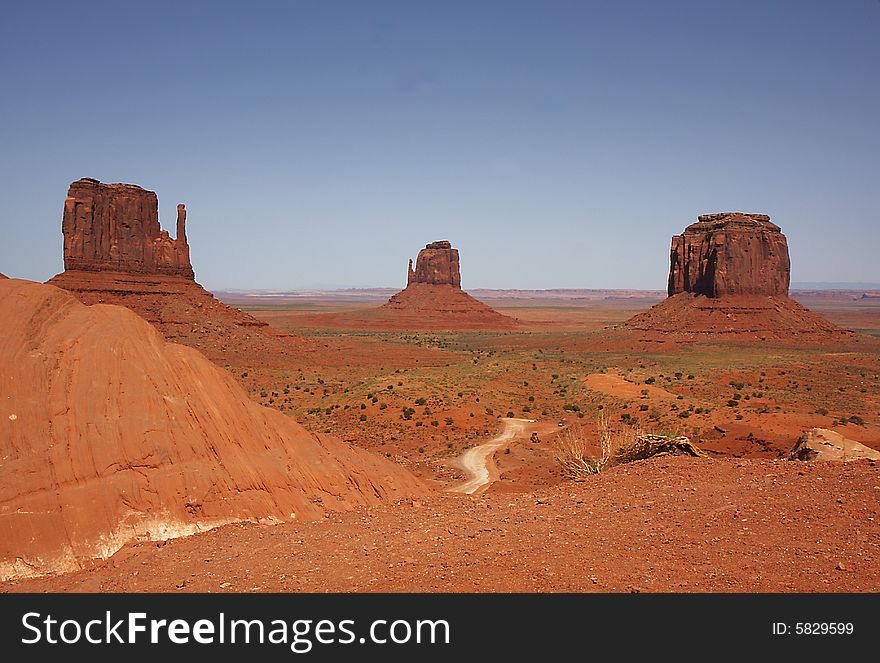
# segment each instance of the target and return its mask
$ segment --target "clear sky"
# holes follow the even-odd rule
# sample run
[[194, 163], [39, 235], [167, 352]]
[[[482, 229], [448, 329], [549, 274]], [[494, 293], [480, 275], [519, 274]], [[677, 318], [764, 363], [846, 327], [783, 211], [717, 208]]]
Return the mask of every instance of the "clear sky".
[[62, 269], [61, 214], [68, 184], [81, 177], [137, 184], [158, 192], [162, 225], [173, 232], [176, 203], [186, 202], [192, 257], [198, 280], [209, 288], [284, 288], [404, 285], [407, 260], [429, 241], [449, 238], [461, 251], [464, 288], [665, 288], [670, 237], [702, 213], [736, 210], [768, 213], [789, 237], [795, 281], [880, 281], [880, 0], [720, 1], [400, 0], [249, 2], [77, 2], [6, 2], [0, 21], [0, 273], [43, 281]]

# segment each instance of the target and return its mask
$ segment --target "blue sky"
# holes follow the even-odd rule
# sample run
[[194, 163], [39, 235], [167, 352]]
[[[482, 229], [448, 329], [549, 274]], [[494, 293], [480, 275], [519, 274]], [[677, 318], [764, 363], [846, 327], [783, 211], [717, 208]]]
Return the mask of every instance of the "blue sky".
[[795, 281], [880, 281], [880, 74], [880, 0], [761, 2], [364, 1], [101, 3], [8, 3], [0, 21], [0, 222], [0, 272], [43, 281], [62, 269], [61, 212], [68, 184], [81, 177], [135, 183], [158, 192], [163, 227], [173, 230], [176, 203], [188, 204], [188, 232], [197, 279], [209, 288], [283, 288], [404, 285], [407, 259], [429, 240], [450, 239], [461, 251], [464, 288], [664, 288], [670, 237], [703, 213], [734, 210], [768, 213], [789, 237]]

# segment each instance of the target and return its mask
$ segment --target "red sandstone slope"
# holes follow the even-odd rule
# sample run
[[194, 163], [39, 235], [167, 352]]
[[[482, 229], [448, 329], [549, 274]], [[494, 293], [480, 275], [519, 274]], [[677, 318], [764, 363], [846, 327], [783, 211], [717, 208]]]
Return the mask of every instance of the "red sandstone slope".
[[629, 328], [662, 335], [679, 336], [707, 335], [754, 340], [781, 340], [793, 338], [823, 340], [838, 340], [854, 336], [852, 332], [844, 330], [787, 297], [751, 296], [736, 296], [713, 298], [687, 293], [680, 293], [668, 298], [650, 309], [631, 318], [624, 325]]
[[487, 305], [477, 300], [462, 290], [448, 285], [435, 285], [423, 283], [411, 283], [402, 291], [392, 296], [382, 308], [398, 325], [431, 328], [447, 328], [454, 329], [471, 328], [502, 329], [515, 327], [517, 321], [499, 313]]
[[247, 362], [254, 354], [284, 362], [292, 355], [309, 347], [309, 342], [289, 333], [273, 329], [249, 314], [223, 304], [196, 282], [181, 277], [157, 275], [150, 276], [111, 272], [65, 271], [46, 282], [65, 289], [86, 305], [102, 303], [120, 305], [132, 310], [152, 324], [169, 340], [181, 343], [197, 349], [213, 360], [225, 363]]
[[79, 568], [90, 558], [109, 556], [130, 540], [165, 539], [240, 520], [277, 521], [314, 518], [325, 512], [419, 495], [427, 489], [402, 467], [329, 437], [310, 434], [290, 418], [252, 403], [234, 379], [195, 350], [165, 341], [156, 330], [133, 312], [117, 306], [84, 306], [61, 289], [20, 280], [0, 280], [0, 315], [5, 321], [0, 342], [0, 577], [27, 576]]

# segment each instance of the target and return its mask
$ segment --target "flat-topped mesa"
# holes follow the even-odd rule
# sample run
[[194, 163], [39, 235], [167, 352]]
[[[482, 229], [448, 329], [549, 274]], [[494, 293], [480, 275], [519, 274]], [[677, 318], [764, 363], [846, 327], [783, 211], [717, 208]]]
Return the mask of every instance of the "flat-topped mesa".
[[683, 233], [672, 238], [668, 292], [670, 296], [684, 292], [688, 292], [714, 298], [731, 295], [788, 296], [790, 266], [787, 242], [779, 227], [771, 222], [768, 215], [736, 212], [699, 215], [699, 221], [687, 227]]
[[409, 261], [407, 286], [414, 283], [421, 283], [433, 285], [450, 285], [456, 288], [461, 289], [461, 281], [458, 249], [452, 248], [450, 241], [437, 241], [428, 244], [418, 253], [414, 270], [412, 260]]
[[158, 201], [156, 193], [131, 184], [105, 184], [91, 178], [83, 178], [71, 184], [65, 201], [62, 228], [64, 239], [64, 270], [107, 271], [137, 274], [178, 276], [194, 280], [185, 229], [186, 217], [185, 205], [179, 204], [177, 210], [177, 236], [173, 240], [167, 231], [161, 229], [158, 217]]

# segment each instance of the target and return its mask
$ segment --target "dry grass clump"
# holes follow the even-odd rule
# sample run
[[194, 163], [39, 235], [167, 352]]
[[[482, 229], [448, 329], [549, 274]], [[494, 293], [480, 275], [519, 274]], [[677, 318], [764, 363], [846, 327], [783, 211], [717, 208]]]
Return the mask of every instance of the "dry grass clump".
[[554, 444], [554, 452], [564, 475], [572, 480], [579, 481], [589, 476], [599, 473], [612, 466], [663, 455], [686, 455], [706, 458], [706, 454], [695, 445], [686, 437], [677, 437], [648, 433], [628, 427], [620, 431], [614, 431], [610, 428], [606, 417], [600, 416], [598, 421], [600, 454], [596, 456], [586, 453], [589, 445], [583, 428], [566, 429], [558, 435]]

